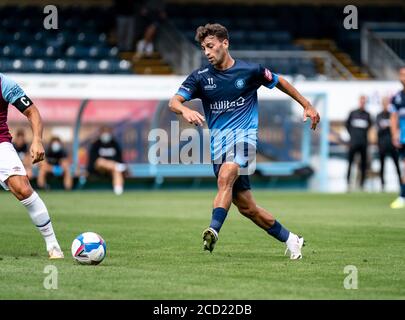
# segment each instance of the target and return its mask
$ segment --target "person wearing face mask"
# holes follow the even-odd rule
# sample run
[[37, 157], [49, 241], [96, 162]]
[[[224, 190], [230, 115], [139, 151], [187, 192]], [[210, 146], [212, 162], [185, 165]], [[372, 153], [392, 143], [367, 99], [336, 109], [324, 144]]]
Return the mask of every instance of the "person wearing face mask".
[[70, 170], [70, 165], [67, 153], [64, 148], [61, 139], [58, 137], [52, 137], [50, 141], [47, 149], [45, 154], [46, 156], [45, 161], [41, 163], [39, 167], [39, 171], [37, 179], [37, 183], [38, 187], [44, 189], [48, 188], [46, 179], [48, 174], [52, 174], [55, 176], [63, 176], [63, 181], [65, 190], [71, 190], [73, 183], [72, 176]]
[[108, 175], [112, 177], [112, 182], [114, 193], [117, 195], [121, 195], [124, 190], [124, 175], [128, 167], [123, 163], [121, 147], [120, 146], [113, 136], [112, 129], [108, 127], [102, 127], [100, 131], [99, 137], [90, 147], [89, 155], [88, 172], [91, 174]]

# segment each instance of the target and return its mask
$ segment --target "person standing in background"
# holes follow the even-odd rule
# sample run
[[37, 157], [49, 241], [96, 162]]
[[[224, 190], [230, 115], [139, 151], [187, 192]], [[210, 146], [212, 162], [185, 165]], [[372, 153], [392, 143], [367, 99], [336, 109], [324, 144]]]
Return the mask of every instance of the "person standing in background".
[[392, 140], [390, 126], [390, 111], [389, 113], [390, 97], [384, 97], [382, 101], [383, 109], [376, 117], [376, 121], [378, 140], [378, 145], [380, 164], [380, 175], [382, 190], [385, 191], [385, 183], [384, 174], [385, 160], [386, 156], [390, 156], [394, 162], [400, 185], [401, 183], [401, 176], [399, 164], [399, 155], [397, 150], [392, 143]]
[[360, 154], [360, 169], [361, 173], [360, 180], [360, 186], [363, 190], [366, 176], [367, 162], [368, 133], [368, 131], [372, 124], [371, 118], [369, 113], [365, 110], [367, 99], [365, 95], [361, 95], [359, 99], [359, 107], [351, 112], [346, 122], [346, 128], [350, 136], [348, 159], [347, 182], [350, 191], [350, 185], [351, 167], [354, 160], [356, 154]]

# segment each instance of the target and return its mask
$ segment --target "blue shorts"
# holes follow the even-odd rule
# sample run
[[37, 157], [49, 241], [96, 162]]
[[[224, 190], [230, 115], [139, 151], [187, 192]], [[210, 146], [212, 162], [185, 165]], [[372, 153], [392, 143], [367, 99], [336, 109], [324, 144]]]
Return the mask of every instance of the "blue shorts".
[[[235, 151], [228, 154], [223, 154], [220, 161], [214, 161], [213, 165], [213, 169], [216, 177], [218, 178], [219, 172], [221, 167], [223, 163], [228, 162], [233, 162], [237, 164], [242, 168], [247, 168], [249, 161], [255, 161], [256, 151], [256, 147], [246, 143], [241, 147], [232, 149]], [[232, 192], [234, 199], [238, 192], [252, 189], [251, 188], [250, 180], [248, 174], [241, 174], [234, 183]]]
[[[237, 193], [242, 192], [240, 191], [250, 190], [251, 188], [249, 177], [248, 175], [240, 175], [235, 182], [233, 186], [232, 193], [234, 198], [236, 197]], [[222, 163], [220, 164], [215, 164], [214, 162], [213, 166], [214, 172], [216, 177], [218, 178], [218, 176]]]

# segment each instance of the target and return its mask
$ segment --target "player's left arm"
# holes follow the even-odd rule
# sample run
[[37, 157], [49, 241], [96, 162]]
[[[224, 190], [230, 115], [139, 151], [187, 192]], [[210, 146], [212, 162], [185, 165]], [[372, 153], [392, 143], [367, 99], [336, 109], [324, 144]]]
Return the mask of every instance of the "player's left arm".
[[44, 160], [45, 153], [42, 141], [43, 127], [42, 119], [38, 110], [36, 106], [33, 104], [26, 109], [23, 113], [29, 121], [32, 129], [33, 134], [33, 138], [30, 149], [30, 152], [33, 164]]
[[34, 163], [44, 160], [45, 152], [42, 143], [42, 137], [43, 127], [41, 117], [38, 110], [34, 104], [21, 87], [14, 81], [10, 78], [4, 75], [1, 75], [2, 79], [1, 86], [2, 94], [5, 101], [11, 104], [27, 117], [30, 123], [32, 130], [33, 134], [33, 138], [30, 150], [32, 161]]
[[297, 89], [293, 86], [285, 79], [279, 75], [278, 78], [278, 82], [276, 85], [277, 88], [291, 97], [299, 103], [304, 109], [304, 122], [309, 118], [311, 119], [311, 129], [315, 130], [317, 125], [320, 120], [320, 115], [307, 99], [299, 93]]

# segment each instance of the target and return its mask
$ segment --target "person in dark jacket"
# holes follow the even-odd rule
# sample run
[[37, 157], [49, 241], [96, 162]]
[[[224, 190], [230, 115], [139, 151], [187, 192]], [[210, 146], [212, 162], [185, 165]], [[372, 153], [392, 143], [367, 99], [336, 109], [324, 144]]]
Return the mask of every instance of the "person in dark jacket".
[[351, 167], [356, 154], [360, 154], [360, 187], [363, 189], [366, 176], [367, 162], [368, 133], [368, 131], [372, 124], [371, 118], [369, 113], [365, 109], [367, 100], [365, 95], [361, 95], [359, 99], [359, 107], [351, 112], [346, 122], [346, 128], [350, 136], [349, 151], [348, 155], [348, 159], [347, 182], [349, 187], [350, 184]]
[[58, 177], [63, 175], [64, 186], [65, 190], [71, 190], [73, 185], [73, 181], [71, 172], [70, 167], [70, 163], [67, 151], [66, 151], [60, 138], [55, 136], [51, 138], [47, 149], [45, 153], [45, 160], [39, 164], [39, 170], [37, 180], [37, 184], [39, 188], [44, 189], [48, 189], [49, 187], [46, 180], [48, 173]]
[[390, 111], [389, 113], [390, 97], [384, 97], [382, 101], [383, 107], [383, 111], [378, 114], [376, 118], [377, 131], [378, 137], [378, 145], [380, 164], [380, 175], [382, 190], [384, 190], [385, 184], [384, 174], [385, 160], [387, 156], [391, 157], [395, 165], [399, 181], [401, 184], [401, 177], [399, 163], [399, 155], [397, 150], [392, 143], [392, 139], [390, 127]]
[[100, 174], [102, 175], [107, 174], [112, 176], [112, 182], [115, 195], [122, 195], [124, 188], [124, 174], [128, 167], [123, 163], [122, 152], [120, 145], [113, 136], [112, 129], [108, 127], [101, 127], [99, 138], [90, 146], [89, 157], [88, 170], [90, 174]]

